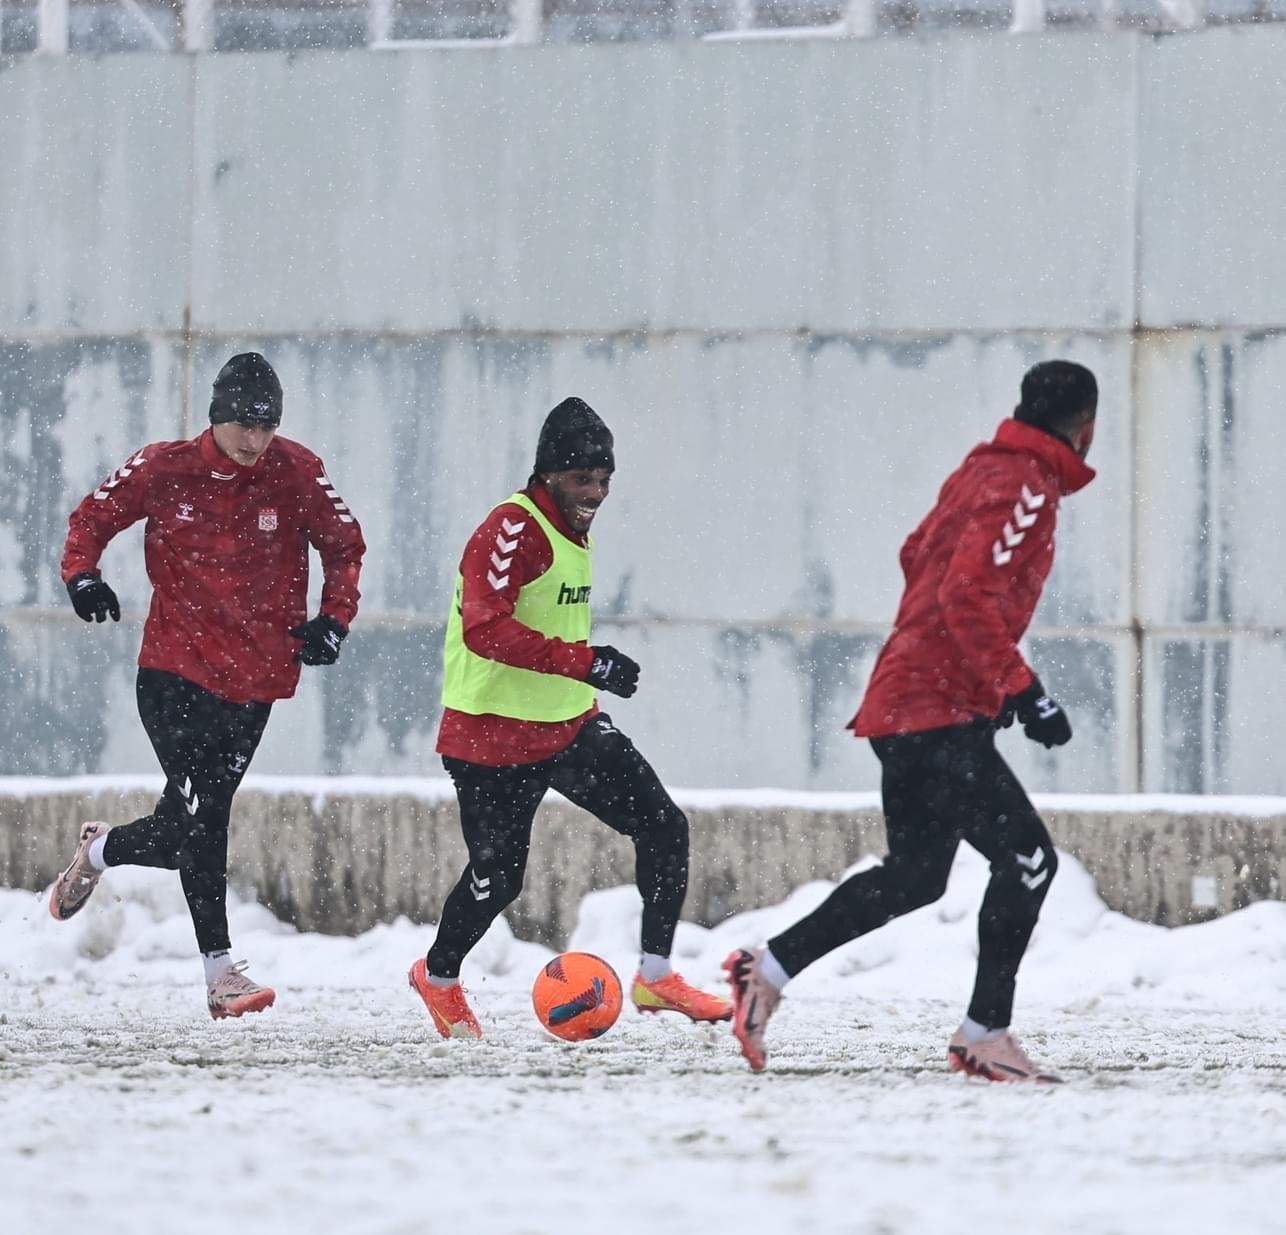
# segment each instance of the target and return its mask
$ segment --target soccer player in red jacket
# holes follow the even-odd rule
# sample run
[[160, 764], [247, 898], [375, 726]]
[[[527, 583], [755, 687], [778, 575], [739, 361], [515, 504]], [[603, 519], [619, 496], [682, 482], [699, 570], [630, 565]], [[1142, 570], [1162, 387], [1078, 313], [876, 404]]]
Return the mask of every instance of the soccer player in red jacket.
[[1072, 732], [1066, 716], [1018, 651], [1052, 565], [1057, 511], [1061, 498], [1086, 486], [1095, 474], [1084, 461], [1093, 438], [1098, 385], [1088, 368], [1057, 359], [1034, 366], [1021, 381], [1021, 402], [991, 442], [976, 446], [944, 484], [937, 503], [900, 550], [905, 588], [891, 635], [880, 653], [860, 709], [848, 727], [869, 740], [881, 764], [888, 853], [882, 864], [847, 879], [813, 912], [756, 950], [735, 950], [723, 964], [733, 988], [734, 1032], [752, 1069], [765, 1065], [764, 1029], [789, 979], [832, 950], [942, 896], [958, 844], [963, 838], [989, 860], [992, 875], [979, 914], [977, 979], [966, 1016], [947, 1048], [951, 1068], [996, 1081], [1057, 1080], [1033, 1063], [1009, 1030], [1017, 971], [1058, 864], [1048, 831], [1013, 773], [995, 749], [995, 730], [1019, 720], [1029, 738], [1051, 748], [1068, 742]]
[[[73, 860], [52, 887], [48, 906], [55, 919], [65, 920], [82, 909], [106, 868], [128, 864], [178, 870], [204, 964], [209, 1012], [216, 1019], [265, 1009], [276, 994], [247, 977], [245, 962], [232, 963], [226, 911], [226, 855], [231, 802], [259, 743], [274, 701], [294, 695], [302, 665], [334, 664], [357, 609], [359, 576], [365, 546], [358, 522], [330, 482], [321, 459], [299, 444], [276, 435], [282, 412], [282, 387], [269, 362], [256, 352], [232, 356], [214, 380], [209, 429], [194, 439], [154, 443], [139, 450], [79, 504], [72, 515], [60, 569], [76, 613], [85, 621], [120, 620], [118, 599], [99, 571], [100, 556], [114, 535], [144, 519], [144, 554], [153, 591], [138, 662], [137, 700], [140, 716], [168, 781], [152, 814], [121, 826], [85, 822]], [[319, 615], [307, 621], [309, 545], [320, 553], [324, 576]]]

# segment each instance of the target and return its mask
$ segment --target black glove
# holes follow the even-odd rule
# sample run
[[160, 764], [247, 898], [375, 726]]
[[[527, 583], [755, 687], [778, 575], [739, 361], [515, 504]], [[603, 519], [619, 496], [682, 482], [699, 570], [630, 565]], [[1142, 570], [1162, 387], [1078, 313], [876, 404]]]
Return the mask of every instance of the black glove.
[[289, 633], [303, 642], [303, 647], [294, 655], [294, 660], [308, 666], [334, 664], [338, 657], [341, 643], [347, 636], [348, 630], [335, 619], [327, 615], [321, 615], [292, 629]]
[[597, 689], [604, 690], [627, 699], [636, 692], [640, 670], [639, 664], [610, 645], [590, 647], [595, 656], [585, 681]]
[[94, 620], [100, 623], [104, 622], [109, 613], [113, 621], [120, 621], [120, 608], [118, 599], [112, 588], [104, 582], [98, 573], [86, 571], [73, 576], [66, 584], [71, 601], [78, 616], [86, 622]]
[[1066, 744], [1072, 738], [1072, 729], [1066, 714], [1058, 703], [1047, 694], [1039, 679], [1033, 678], [1031, 684], [1023, 691], [1006, 699], [996, 722], [999, 727], [1009, 726], [1016, 716], [1028, 738], [1041, 743], [1047, 748]]

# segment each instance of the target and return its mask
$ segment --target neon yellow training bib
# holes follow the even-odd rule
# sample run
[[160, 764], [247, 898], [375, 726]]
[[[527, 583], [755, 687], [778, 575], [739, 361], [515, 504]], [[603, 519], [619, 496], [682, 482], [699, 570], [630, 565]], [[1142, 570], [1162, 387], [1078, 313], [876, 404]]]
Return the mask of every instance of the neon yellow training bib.
[[[461, 611], [463, 578], [458, 574], [445, 637], [442, 706], [474, 715], [489, 714], [542, 722], [559, 722], [582, 714], [592, 708], [596, 691], [585, 682], [508, 665], [476, 655], [464, 644]], [[545, 573], [521, 587], [513, 616], [522, 624], [545, 635], [573, 643], [588, 643], [590, 631], [591, 556], [589, 547], [581, 547], [556, 530], [536, 505], [521, 492], [501, 503], [520, 505], [545, 533], [553, 552], [553, 563]], [[515, 518], [509, 520], [494, 545], [495, 556], [503, 565], [495, 568], [495, 576], [502, 579], [526, 521]]]

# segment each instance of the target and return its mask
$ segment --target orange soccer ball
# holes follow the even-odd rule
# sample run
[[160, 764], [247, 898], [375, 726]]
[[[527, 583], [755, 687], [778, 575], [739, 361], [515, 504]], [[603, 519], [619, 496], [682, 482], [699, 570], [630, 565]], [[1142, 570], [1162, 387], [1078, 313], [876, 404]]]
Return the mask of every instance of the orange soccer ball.
[[555, 957], [538, 972], [532, 990], [533, 1007], [538, 1020], [552, 1034], [568, 1041], [581, 1041], [601, 1036], [616, 1022], [622, 1008], [622, 987], [612, 967], [596, 955], [580, 952], [567, 952]]

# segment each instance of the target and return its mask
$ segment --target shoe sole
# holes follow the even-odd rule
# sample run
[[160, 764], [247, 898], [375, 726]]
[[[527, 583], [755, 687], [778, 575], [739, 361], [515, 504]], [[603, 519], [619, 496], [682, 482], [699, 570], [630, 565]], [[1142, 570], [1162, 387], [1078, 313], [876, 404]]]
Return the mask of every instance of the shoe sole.
[[710, 1016], [700, 1016], [680, 1007], [661, 1005], [650, 1005], [634, 1003], [634, 1006], [639, 1013], [654, 1013], [673, 1012], [685, 1016], [694, 1023], [707, 1024], [712, 1024], [730, 1021], [733, 1016], [733, 1010], [730, 1008], [722, 1014]]
[[63, 882], [66, 872], [63, 873], [50, 890], [48, 901], [49, 912], [54, 919], [61, 922], [70, 920], [84, 907], [97, 885], [97, 880], [77, 905], [68, 910], [64, 910], [58, 901], [58, 891]]
[[275, 1004], [275, 991], [267, 988], [255, 994], [245, 996], [232, 1003], [215, 1007], [208, 1007], [213, 1020], [236, 1018], [248, 1013], [260, 1012]]

